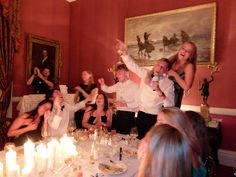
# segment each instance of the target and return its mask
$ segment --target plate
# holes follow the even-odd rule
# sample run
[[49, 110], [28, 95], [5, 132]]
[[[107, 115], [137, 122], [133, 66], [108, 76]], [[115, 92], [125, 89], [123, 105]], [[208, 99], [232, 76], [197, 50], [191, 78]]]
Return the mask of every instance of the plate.
[[124, 157], [132, 158], [136, 158], [137, 156], [137, 149], [133, 148], [123, 148], [123, 151], [122, 152]]
[[110, 175], [114, 175], [123, 173], [127, 171], [127, 165], [120, 161], [117, 161], [112, 160], [108, 161], [99, 163], [99, 166], [98, 167], [100, 171], [106, 174]]

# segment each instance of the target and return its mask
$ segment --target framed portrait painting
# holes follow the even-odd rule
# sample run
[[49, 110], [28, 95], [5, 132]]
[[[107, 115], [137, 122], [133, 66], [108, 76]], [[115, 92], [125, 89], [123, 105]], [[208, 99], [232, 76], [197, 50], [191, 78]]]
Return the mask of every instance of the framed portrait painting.
[[190, 41], [194, 42], [196, 45], [198, 50], [197, 65], [203, 65], [214, 64], [215, 35], [216, 21], [216, 3], [210, 3], [201, 5], [178, 9], [151, 14], [142, 16], [133, 17], [125, 19], [125, 42], [128, 48], [129, 52], [140, 66], [150, 66], [154, 64], [158, 59], [163, 58], [168, 58], [173, 55], [176, 54], [181, 45], [185, 42]]
[[61, 45], [59, 41], [53, 40], [43, 37], [31, 34], [29, 34], [27, 41], [27, 53], [26, 74], [26, 81], [33, 73], [34, 68], [37, 67], [41, 70], [44, 68], [46, 68], [50, 69], [51, 77], [52, 77], [56, 80], [54, 81], [59, 81], [60, 75], [61, 55]]

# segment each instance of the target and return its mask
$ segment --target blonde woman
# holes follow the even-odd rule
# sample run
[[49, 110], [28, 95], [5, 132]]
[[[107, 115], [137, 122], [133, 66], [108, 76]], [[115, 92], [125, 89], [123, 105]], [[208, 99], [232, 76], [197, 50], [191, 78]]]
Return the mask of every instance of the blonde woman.
[[[93, 75], [92, 71], [88, 70], [83, 70], [81, 76], [83, 82], [79, 84], [79, 85], [74, 88], [75, 90], [75, 103], [82, 101], [89, 97], [92, 99], [91, 103], [94, 103], [98, 92], [98, 89], [96, 84], [94, 81]], [[75, 117], [76, 127], [78, 128], [82, 128], [82, 121], [85, 110], [86, 109], [81, 109], [75, 113]]]
[[189, 156], [189, 151], [190, 149], [187, 138], [175, 128], [166, 124], [162, 124], [164, 125], [155, 126], [146, 134], [145, 139], [147, 144], [147, 148], [146, 153], [140, 165], [138, 170], [137, 177], [191, 177], [191, 159]]
[[188, 92], [189, 90], [192, 86], [194, 80], [196, 69], [197, 52], [197, 48], [195, 44], [192, 42], [184, 42], [178, 51], [178, 53], [170, 57], [169, 60], [171, 64], [170, 70], [168, 71], [168, 75], [170, 79], [174, 82], [175, 92], [175, 106], [180, 108], [182, 99], [184, 92]]

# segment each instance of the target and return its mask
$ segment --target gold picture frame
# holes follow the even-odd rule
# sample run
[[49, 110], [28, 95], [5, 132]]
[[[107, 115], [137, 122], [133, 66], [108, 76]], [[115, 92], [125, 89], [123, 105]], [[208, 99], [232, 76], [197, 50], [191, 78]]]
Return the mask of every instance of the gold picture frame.
[[216, 17], [216, 2], [206, 4], [172, 10], [141, 16], [133, 17], [125, 19], [125, 42], [128, 48], [129, 52], [140, 66], [151, 66], [159, 59], [163, 57], [167, 58], [176, 53], [183, 42], [188, 41], [193, 41], [196, 45], [198, 49], [197, 65], [205, 65], [214, 64], [215, 46]]
[[59, 82], [60, 78], [61, 55], [61, 45], [59, 41], [50, 39], [43, 37], [31, 34], [29, 34], [27, 40], [27, 53], [26, 72], [26, 81], [33, 73], [33, 71], [34, 67], [38, 67], [39, 64], [42, 60], [42, 51], [47, 49], [48, 57], [53, 66], [52, 72], [51, 70], [51, 76], [56, 80], [54, 81]]

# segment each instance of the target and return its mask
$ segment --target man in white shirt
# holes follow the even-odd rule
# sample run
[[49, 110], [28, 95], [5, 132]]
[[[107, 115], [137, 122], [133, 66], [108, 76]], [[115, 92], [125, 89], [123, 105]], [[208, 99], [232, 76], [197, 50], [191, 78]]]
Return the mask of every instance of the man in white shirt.
[[118, 133], [127, 134], [129, 134], [132, 127], [135, 126], [135, 120], [134, 118], [135, 114], [135, 110], [138, 106], [137, 99], [136, 101], [138, 94], [138, 89], [139, 89], [137, 84], [129, 79], [129, 71], [125, 64], [121, 63], [123, 64], [118, 64], [115, 69], [117, 79], [119, 79], [117, 83], [111, 86], [107, 86], [103, 78], [99, 79], [98, 82], [99, 82], [101, 86], [101, 90], [105, 92], [110, 93], [116, 92], [116, 99], [114, 103], [116, 107], [117, 111], [116, 114], [115, 127]]
[[127, 67], [141, 78], [140, 89], [140, 102], [138, 116], [136, 121], [138, 130], [139, 138], [142, 139], [152, 126], [156, 123], [157, 119], [158, 112], [160, 111], [163, 106], [166, 107], [174, 106], [174, 86], [172, 81], [165, 77], [165, 72], [166, 74], [168, 70], [169, 62], [167, 59], [162, 59], [158, 60], [156, 64], [153, 66], [152, 70], [149, 70], [139, 67], [128, 54], [127, 48], [123, 42], [118, 41], [117, 47], [118, 49], [118, 53]]
[[85, 104], [90, 100], [87, 99], [75, 104], [76, 105], [69, 105], [68, 103], [64, 102], [64, 99], [60, 91], [56, 89], [54, 89], [52, 93], [52, 95], [48, 96], [53, 102], [53, 108], [50, 116], [48, 120], [48, 135], [54, 137], [59, 137], [66, 133], [67, 133], [67, 129], [69, 122], [70, 117], [69, 116], [70, 111], [76, 111], [80, 109], [85, 108]]

